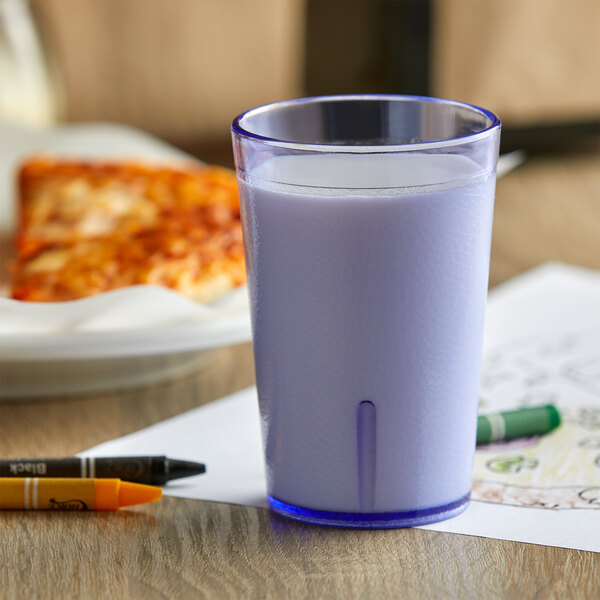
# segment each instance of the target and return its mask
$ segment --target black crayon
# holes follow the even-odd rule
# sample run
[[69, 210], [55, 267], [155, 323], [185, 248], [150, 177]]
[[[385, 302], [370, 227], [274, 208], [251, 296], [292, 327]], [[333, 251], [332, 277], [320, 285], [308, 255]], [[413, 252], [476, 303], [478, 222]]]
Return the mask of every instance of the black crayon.
[[171, 480], [204, 473], [206, 469], [205, 464], [194, 462], [168, 458], [164, 456], [136, 456], [134, 457], [95, 457], [31, 458], [0, 459], [0, 477], [35, 477], [88, 478], [111, 478], [120, 479], [131, 482], [155, 485], [162, 485]]

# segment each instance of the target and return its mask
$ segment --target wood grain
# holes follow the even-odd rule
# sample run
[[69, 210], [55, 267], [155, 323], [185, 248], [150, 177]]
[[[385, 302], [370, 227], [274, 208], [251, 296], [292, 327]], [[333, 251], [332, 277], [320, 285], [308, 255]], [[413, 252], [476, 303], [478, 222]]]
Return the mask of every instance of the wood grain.
[[[600, 555], [590, 553], [419, 530], [353, 531], [294, 524], [272, 515], [269, 510], [165, 497], [159, 504], [113, 513], [45, 513], [7, 512], [0, 515], [1, 528], [10, 535], [0, 547], [0, 561], [3, 566], [2, 597], [7, 599], [36, 598], [205, 598], [291, 599], [330, 598], [360, 599], [367, 598], [595, 598], [600, 588]], [[15, 536], [21, 541], [16, 551]]]
[[32, 0], [48, 51], [52, 57], [64, 104], [62, 119], [68, 121], [115, 121], [138, 127], [181, 146], [197, 140], [228, 140], [231, 121], [235, 115], [254, 106], [298, 96], [301, 89], [303, 52], [304, 6], [300, 0], [226, 0]]
[[433, 19], [434, 40], [432, 82], [434, 95], [466, 101], [485, 107], [499, 114], [505, 123], [517, 124], [596, 119], [600, 108], [600, 82], [596, 67], [600, 53], [600, 4], [595, 0], [505, 0], [499, 1], [445, 0], [434, 4]]
[[595, 153], [579, 155], [550, 156], [532, 159], [509, 175], [498, 180], [497, 186], [492, 246], [490, 284], [494, 286], [522, 272], [547, 261], [560, 261], [592, 268], [600, 268], [600, 150]]
[[[594, 599], [600, 597], [600, 554], [414, 529], [381, 531], [357, 531], [315, 527], [287, 522], [264, 509], [165, 497], [161, 502], [112, 513], [66, 514], [17, 511], [0, 513], [0, 598], [8, 600], [27, 598], [107, 598], [306, 599], [423, 598], [561, 598]], [[0, 452], [1, 456], [68, 454], [148, 425], [253, 383], [251, 348], [248, 344], [216, 351], [197, 373], [158, 385], [107, 394], [0, 405]], [[545, 260], [563, 260], [600, 269], [600, 173], [597, 155], [552, 157], [530, 161], [498, 182], [490, 282], [495, 285]]]
[[[102, 394], [57, 397], [45, 400], [16, 401], [0, 404], [0, 456], [6, 457], [31, 456], [48, 456], [48, 448], [52, 448], [53, 456], [68, 456], [104, 441], [127, 434], [251, 385], [254, 381], [252, 352], [250, 344], [211, 351], [203, 360], [200, 371], [179, 379], [164, 381], [158, 384]], [[165, 356], [164, 360], [169, 361], [171, 357]]]

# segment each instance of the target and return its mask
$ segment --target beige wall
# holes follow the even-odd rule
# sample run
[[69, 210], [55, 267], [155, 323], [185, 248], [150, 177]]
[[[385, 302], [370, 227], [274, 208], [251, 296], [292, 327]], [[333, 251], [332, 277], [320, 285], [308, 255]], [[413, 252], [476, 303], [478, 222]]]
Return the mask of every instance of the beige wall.
[[108, 120], [127, 123], [144, 129], [175, 143], [186, 145], [227, 137], [231, 120], [237, 113], [262, 103], [298, 96], [301, 92], [303, 25], [303, 3], [299, 0], [34, 0], [34, 7], [61, 78], [65, 101], [62, 117], [68, 121]]
[[600, 0], [438, 0], [434, 13], [434, 93], [438, 95], [480, 104], [498, 112], [505, 122], [512, 123], [582, 119], [597, 116], [600, 110]]
[[[62, 118], [68, 121], [102, 120], [124, 122], [146, 130], [183, 147], [227, 140], [230, 121], [238, 112], [263, 103], [303, 95], [305, 20], [305, 0], [31, 0], [58, 68], [65, 100]], [[506, 124], [585, 119], [600, 114], [600, 0], [437, 0], [434, 5], [433, 94], [480, 104], [498, 112]], [[338, 70], [331, 68], [331, 82], [335, 82], [337, 72], [353, 70], [358, 78], [364, 68], [356, 57], [348, 54]], [[336, 25], [343, 28], [344, 3], [355, 0], [340, 0]]]

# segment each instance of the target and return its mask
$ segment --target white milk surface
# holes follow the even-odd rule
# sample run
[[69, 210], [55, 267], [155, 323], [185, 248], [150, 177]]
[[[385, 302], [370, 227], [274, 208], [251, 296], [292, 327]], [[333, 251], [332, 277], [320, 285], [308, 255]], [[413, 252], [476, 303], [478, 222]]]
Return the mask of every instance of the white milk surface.
[[270, 495], [284, 502], [312, 509], [345, 512], [394, 512], [433, 508], [455, 502], [467, 495], [471, 486], [483, 323], [488, 277], [494, 184], [493, 174], [483, 173], [466, 157], [445, 155], [380, 155], [278, 157], [263, 164], [241, 187], [258, 384]]

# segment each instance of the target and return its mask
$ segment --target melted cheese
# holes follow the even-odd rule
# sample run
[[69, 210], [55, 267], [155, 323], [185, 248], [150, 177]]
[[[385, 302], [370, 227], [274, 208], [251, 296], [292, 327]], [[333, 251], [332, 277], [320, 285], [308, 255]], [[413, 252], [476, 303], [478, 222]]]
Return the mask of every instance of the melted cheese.
[[246, 281], [236, 180], [232, 171], [214, 167], [194, 167], [188, 170], [156, 169], [129, 163], [95, 165], [35, 159], [24, 165], [20, 175], [22, 220], [18, 238], [18, 255], [12, 297], [26, 300], [41, 301], [69, 300], [139, 283], [152, 283], [167, 286], [199, 301], [211, 301]]

